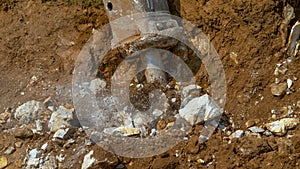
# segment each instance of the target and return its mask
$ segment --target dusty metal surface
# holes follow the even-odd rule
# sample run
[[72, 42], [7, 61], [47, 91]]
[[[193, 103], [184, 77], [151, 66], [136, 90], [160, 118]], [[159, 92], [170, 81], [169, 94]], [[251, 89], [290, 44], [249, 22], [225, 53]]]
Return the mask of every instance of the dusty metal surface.
[[[176, 20], [171, 19], [168, 5], [167, 0], [130, 0], [126, 1], [122, 0], [104, 0], [104, 4], [108, 15], [113, 36], [112, 45], [114, 47], [142, 38], [149, 41], [154, 39], [148, 39], [146, 35], [150, 34], [154, 34], [172, 28], [170, 29], [178, 28], [179, 26]], [[159, 70], [162, 66], [160, 58], [162, 57], [154, 53], [156, 52], [149, 52], [145, 58], [145, 62], [147, 63], [148, 67], [145, 74], [148, 82], [154, 82], [156, 78], [163, 83], [166, 78], [165, 73]], [[151, 69], [149, 68], [154, 67], [158, 69]]]
[[[153, 33], [167, 29], [170, 27], [178, 27], [177, 22], [171, 19], [168, 15], [170, 14], [168, 5], [167, 0], [130, 0], [126, 1], [122, 0], [104, 0], [104, 5], [105, 5], [109, 20], [110, 20], [113, 37], [112, 46], [134, 40], [139, 35], [149, 33]], [[131, 20], [123, 19], [125, 17], [130, 17]], [[151, 17], [151, 12], [154, 16]]]

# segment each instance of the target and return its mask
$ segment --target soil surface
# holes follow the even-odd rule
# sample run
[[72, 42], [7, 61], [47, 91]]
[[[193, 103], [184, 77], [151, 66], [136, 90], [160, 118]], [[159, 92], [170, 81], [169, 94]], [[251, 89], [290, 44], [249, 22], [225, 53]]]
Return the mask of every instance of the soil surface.
[[[109, 22], [103, 5], [85, 6], [58, 1], [50, 1], [30, 0], [26, 1], [12, 0], [0, 0], [0, 140], [0, 169], [6, 158], [7, 163], [4, 167], [14, 169], [28, 166], [28, 152], [35, 148], [42, 152], [39, 158], [47, 161], [46, 156], [53, 157], [56, 166], [47, 168], [81, 168], [85, 155], [93, 149], [95, 161], [90, 168], [132, 168], [136, 169], [147, 168], [273, 168], [300, 168], [300, 127], [296, 125], [282, 135], [257, 133], [249, 131], [249, 127], [256, 126], [267, 129], [266, 124], [280, 119], [287, 118], [299, 119], [300, 113], [300, 89], [299, 54], [294, 57], [289, 57], [286, 52], [288, 36], [292, 27], [299, 17], [300, 4], [296, 1], [272, 0], [170, 0], [171, 12], [189, 21], [201, 29], [210, 39], [219, 55], [225, 71], [227, 87], [227, 100], [221, 124], [227, 128], [218, 127], [206, 143], [200, 143], [198, 139], [202, 126], [196, 124], [186, 139], [164, 154], [149, 158], [139, 159], [122, 157], [109, 153], [97, 145], [89, 142], [88, 136], [76, 125], [70, 127], [73, 132], [67, 139], [53, 139], [53, 133], [46, 131], [39, 133], [32, 131], [37, 123], [31, 122], [26, 125], [14, 118], [14, 114], [19, 106], [29, 101], [34, 100], [43, 102], [47, 108], [50, 104], [56, 110], [62, 105], [69, 109], [73, 107], [71, 95], [72, 79], [76, 58], [83, 46], [91, 36], [93, 32]], [[289, 2], [295, 8], [296, 16], [289, 24], [285, 22], [285, 8]], [[274, 96], [273, 86], [283, 83], [292, 80], [292, 86], [285, 87], [279, 96]], [[209, 86], [207, 79], [204, 75], [202, 79], [197, 79], [198, 84], [205, 89]], [[49, 119], [53, 110], [45, 109], [42, 113], [45, 122]], [[120, 61], [119, 60], [102, 69], [106, 71], [113, 71]], [[232, 138], [232, 133], [239, 130], [245, 131], [241, 138]], [[41, 150], [43, 143], [48, 143], [46, 150]], [[36, 168], [42, 168], [41, 162]], [[8, 151], [13, 146], [13, 152]], [[175, 104], [174, 109], [180, 107]], [[70, 143], [71, 138], [75, 143]], [[47, 166], [45, 161], [42, 166]]]

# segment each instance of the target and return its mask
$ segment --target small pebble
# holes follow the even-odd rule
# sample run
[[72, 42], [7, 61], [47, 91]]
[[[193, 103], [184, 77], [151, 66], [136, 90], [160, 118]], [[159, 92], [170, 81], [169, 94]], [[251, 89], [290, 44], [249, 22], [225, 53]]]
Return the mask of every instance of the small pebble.
[[238, 130], [236, 131], [229, 137], [234, 138], [239, 138], [243, 137], [244, 133], [244, 131], [242, 130]]
[[13, 153], [15, 150], [16, 149], [12, 146], [10, 147], [8, 147], [4, 153], [5, 154], [9, 155]]
[[8, 161], [6, 157], [1, 157], [0, 160], [0, 169], [1, 169], [5, 168], [8, 164]]
[[279, 97], [284, 95], [286, 93], [287, 87], [288, 87], [286, 83], [282, 83], [278, 84], [274, 83], [271, 85], [271, 93], [275, 96]]
[[15, 145], [18, 149], [19, 148], [21, 147], [23, 143], [19, 141], [20, 142], [16, 142]]
[[250, 126], [249, 130], [254, 133], [263, 133], [265, 130], [262, 128], [255, 126], [251, 127]]
[[171, 100], [174, 104], [175, 103], [177, 99], [176, 98], [172, 98]]
[[265, 131], [263, 134], [267, 136], [271, 136], [273, 134], [269, 131]]
[[166, 128], [167, 124], [165, 120], [163, 119], [162, 119], [158, 121], [157, 126], [157, 130], [162, 130]]
[[61, 129], [57, 130], [53, 136], [53, 138], [57, 138], [64, 139], [65, 136], [69, 130], [69, 128], [65, 129]]
[[41, 149], [45, 151], [48, 145], [48, 143], [46, 143], [42, 145]]
[[287, 79], [287, 84], [288, 88], [291, 88], [293, 84], [293, 81], [291, 79]]

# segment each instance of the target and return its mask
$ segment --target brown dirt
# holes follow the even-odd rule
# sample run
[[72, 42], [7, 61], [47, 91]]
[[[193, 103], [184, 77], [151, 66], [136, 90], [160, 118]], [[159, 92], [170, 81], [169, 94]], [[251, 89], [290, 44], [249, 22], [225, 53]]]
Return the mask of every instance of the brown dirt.
[[[286, 107], [293, 106], [293, 114], [298, 118], [300, 109], [296, 106], [300, 96], [299, 69], [299, 55], [288, 66], [288, 70], [284, 75], [274, 76], [275, 65], [284, 61], [289, 57], [285, 54], [286, 39], [282, 39], [283, 9], [286, 4], [286, 0], [199, 0], [180, 0], [180, 7], [176, 0], [177, 5], [172, 6], [172, 11], [180, 15], [200, 28], [209, 36], [221, 59], [225, 70], [227, 83], [227, 101], [224, 115], [234, 122], [228, 130], [233, 132], [238, 129], [247, 130], [246, 122], [250, 120], [255, 121], [257, 126], [273, 121], [271, 111], [276, 109], [280, 112], [277, 118], [286, 115]], [[11, 108], [10, 112], [14, 112], [17, 107], [27, 101], [34, 100], [42, 101], [51, 96], [57, 105], [72, 103], [69, 90], [71, 85], [74, 62], [81, 48], [91, 35], [93, 28], [97, 29], [108, 22], [103, 6], [91, 7], [83, 7], [79, 5], [69, 5], [60, 1], [43, 3], [37, 0], [22, 1], [14, 0], [0, 1], [0, 113], [4, 112], [7, 108]], [[99, 162], [93, 168], [113, 168], [122, 163], [127, 168], [227, 168], [300, 168], [300, 128], [298, 127], [288, 132], [291, 138], [286, 135], [282, 137], [274, 136], [247, 136], [229, 141], [225, 133], [218, 129], [204, 145], [197, 142], [201, 126], [196, 126], [190, 135], [188, 141], [184, 141], [166, 153], [151, 158], [141, 159], [131, 159], [117, 156], [104, 151], [96, 145], [87, 146], [87, 150], [95, 150], [94, 156]], [[46, 133], [42, 136], [30, 133], [16, 138], [16, 133], [12, 134], [6, 131], [11, 127], [19, 127], [8, 125], [0, 125], [0, 156], [6, 156], [11, 164], [6, 168], [23, 168], [22, 162], [26, 155], [26, 149], [39, 147], [46, 141], [51, 139], [51, 135]], [[72, 136], [77, 142], [67, 148], [63, 148], [64, 142], [52, 142], [47, 151], [59, 156], [61, 149], [65, 149], [66, 159], [59, 167], [69, 168], [68, 164], [76, 161], [72, 168], [80, 168], [85, 154], [80, 154], [78, 146], [85, 141], [83, 133], [78, 131]], [[273, 97], [269, 86], [274, 82], [276, 77], [283, 83], [289, 78], [293, 79], [294, 83], [290, 94], [282, 97]], [[10, 155], [4, 155], [6, 148], [17, 141], [21, 141], [23, 145]], [[78, 148], [78, 158], [70, 158], [74, 153], [73, 148]], [[237, 55], [236, 62], [230, 57], [233, 52]], [[294, 19], [290, 25], [286, 25], [290, 31], [291, 25], [297, 21]], [[204, 159], [204, 164], [200, 163], [198, 159]], [[22, 132], [26, 133], [23, 128]]]

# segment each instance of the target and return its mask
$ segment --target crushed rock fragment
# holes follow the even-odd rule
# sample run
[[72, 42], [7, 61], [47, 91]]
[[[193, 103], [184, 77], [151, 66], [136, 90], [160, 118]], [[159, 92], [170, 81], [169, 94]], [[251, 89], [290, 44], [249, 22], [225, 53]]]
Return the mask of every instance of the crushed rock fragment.
[[29, 101], [23, 104], [16, 109], [14, 116], [15, 119], [20, 120], [20, 121], [25, 123], [26, 124], [30, 124], [28, 123], [36, 119], [38, 112], [42, 110], [43, 108], [43, 104], [44, 103], [33, 100], [31, 101]]
[[192, 125], [198, 124], [217, 117], [221, 115], [222, 113], [222, 111], [216, 104], [209, 96], [210, 95], [205, 94], [205, 95], [193, 99], [186, 104], [185, 107], [179, 110], [179, 115], [187, 121]]
[[295, 128], [299, 123], [299, 119], [291, 118], [283, 118], [283, 119], [269, 123], [268, 123], [265, 125], [268, 130], [272, 132], [272, 133], [276, 135], [281, 136], [285, 135], [287, 132], [287, 130]]
[[51, 132], [55, 132], [60, 129], [66, 128], [70, 126], [70, 122], [73, 120], [73, 116], [74, 108], [68, 109], [63, 106], [60, 106], [57, 111], [53, 112], [50, 119], [48, 127], [49, 127]]
[[94, 159], [96, 158], [90, 157], [93, 155], [94, 151], [92, 149], [88, 154], [84, 156], [83, 163], [81, 169], [87, 169], [91, 167], [96, 160]]
[[251, 132], [256, 133], [263, 133], [265, 130], [263, 128], [255, 126], [248, 128]]
[[65, 137], [65, 136], [69, 130], [69, 128], [65, 128], [67, 129], [61, 129], [57, 130], [53, 136], [53, 138], [55, 138], [64, 139]]
[[30, 150], [28, 155], [29, 155], [26, 168], [38, 167], [40, 162], [39, 156], [41, 155], [41, 152], [36, 149], [31, 149], [33, 150]]
[[239, 138], [243, 137], [244, 133], [244, 131], [242, 130], [238, 130], [233, 133], [232, 134], [230, 137], [231, 138]]

